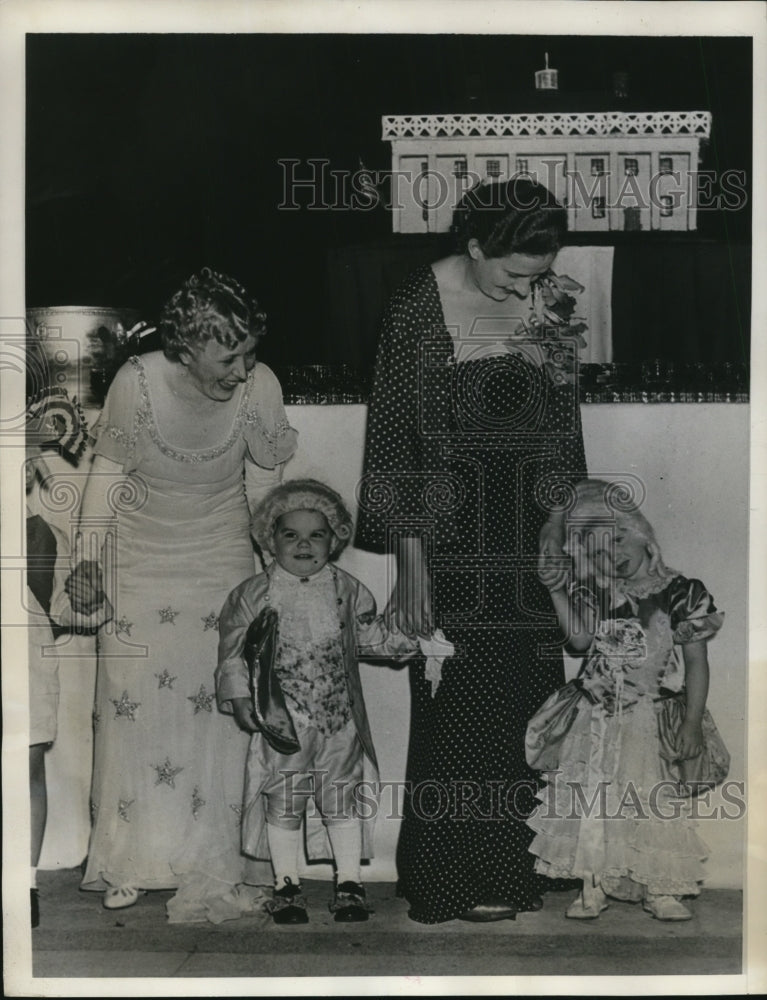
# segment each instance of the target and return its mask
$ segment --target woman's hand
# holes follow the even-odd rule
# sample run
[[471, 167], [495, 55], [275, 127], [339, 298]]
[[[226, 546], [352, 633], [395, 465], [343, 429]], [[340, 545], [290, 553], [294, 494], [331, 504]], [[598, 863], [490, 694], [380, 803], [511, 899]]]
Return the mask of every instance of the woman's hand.
[[551, 555], [560, 556], [564, 555], [565, 533], [565, 524], [564, 517], [560, 514], [552, 514], [543, 525], [539, 534], [539, 553], [543, 555]]
[[539, 536], [539, 555], [538, 574], [541, 581], [550, 591], [559, 590], [569, 582], [570, 560], [564, 550], [565, 538], [565, 524], [563, 515], [551, 515], [541, 529]]
[[703, 751], [704, 740], [700, 721], [688, 717], [684, 721], [681, 726], [677, 735], [676, 746], [680, 761], [696, 757]]
[[106, 597], [103, 584], [103, 576], [99, 564], [93, 561], [80, 561], [64, 582], [64, 586], [72, 607], [76, 613], [90, 615], [104, 603]]
[[541, 554], [538, 558], [538, 567], [537, 571], [539, 579], [548, 590], [552, 592], [559, 590], [566, 586], [569, 582], [569, 572], [567, 567], [562, 565], [562, 559], [554, 559], [547, 555]]
[[434, 631], [431, 602], [431, 584], [420, 538], [408, 537], [400, 539], [397, 551], [397, 579], [393, 593], [383, 613], [384, 621], [388, 628], [396, 628], [410, 638], [430, 637]]
[[259, 731], [259, 727], [255, 717], [254, 709], [250, 698], [233, 698], [231, 701], [234, 718], [240, 728], [246, 732], [253, 734]]

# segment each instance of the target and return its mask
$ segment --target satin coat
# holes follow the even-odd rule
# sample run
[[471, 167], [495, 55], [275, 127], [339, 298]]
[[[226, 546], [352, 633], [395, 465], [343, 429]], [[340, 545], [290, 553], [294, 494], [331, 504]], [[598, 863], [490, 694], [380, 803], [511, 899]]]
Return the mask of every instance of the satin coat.
[[[419, 652], [417, 641], [387, 627], [377, 611], [374, 597], [362, 583], [339, 567], [331, 566], [337, 596], [350, 708], [363, 756], [363, 780], [365, 806], [362, 816], [364, 858], [373, 858], [373, 835], [379, 800], [378, 787], [378, 766], [360, 679], [359, 660], [390, 665], [391, 659], [407, 659]], [[218, 665], [216, 671], [216, 690], [219, 709], [232, 713], [231, 699], [251, 697], [249, 672], [243, 653], [246, 633], [254, 618], [269, 602], [269, 591], [275, 563], [264, 572], [245, 581], [230, 594], [221, 612]], [[269, 747], [261, 733], [252, 736], [246, 771], [242, 819], [243, 851], [253, 857], [264, 860], [270, 859], [266, 835], [265, 788], [267, 774], [261, 763], [264, 749]], [[306, 847], [309, 860], [332, 859], [330, 843], [318, 813], [309, 810], [306, 822]]]

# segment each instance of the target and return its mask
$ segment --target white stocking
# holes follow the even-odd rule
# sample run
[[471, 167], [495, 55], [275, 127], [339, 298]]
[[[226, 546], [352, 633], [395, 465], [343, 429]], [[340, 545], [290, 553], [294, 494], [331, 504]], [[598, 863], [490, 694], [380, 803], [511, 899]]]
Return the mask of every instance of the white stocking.
[[275, 878], [275, 888], [281, 889], [285, 883], [286, 878], [290, 878], [295, 885], [299, 885], [298, 866], [298, 855], [300, 843], [301, 829], [290, 830], [267, 823], [266, 827], [268, 844]]
[[361, 883], [360, 862], [362, 847], [362, 833], [360, 821], [356, 819], [340, 823], [329, 823], [326, 828], [332, 847], [336, 865], [337, 879], [338, 884], [348, 881]]

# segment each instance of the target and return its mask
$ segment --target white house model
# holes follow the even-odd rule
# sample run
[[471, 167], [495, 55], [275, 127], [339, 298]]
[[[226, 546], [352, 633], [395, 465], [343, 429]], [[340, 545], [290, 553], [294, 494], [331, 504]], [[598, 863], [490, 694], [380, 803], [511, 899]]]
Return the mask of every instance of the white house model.
[[391, 142], [393, 230], [400, 233], [443, 232], [449, 230], [455, 205], [467, 189], [479, 181], [508, 179], [515, 175], [529, 174], [548, 187], [568, 209], [570, 229], [584, 231], [647, 230], [692, 230], [696, 228], [696, 194], [701, 142], [710, 136], [711, 114], [705, 111], [618, 112], [383, 116], [382, 138]]

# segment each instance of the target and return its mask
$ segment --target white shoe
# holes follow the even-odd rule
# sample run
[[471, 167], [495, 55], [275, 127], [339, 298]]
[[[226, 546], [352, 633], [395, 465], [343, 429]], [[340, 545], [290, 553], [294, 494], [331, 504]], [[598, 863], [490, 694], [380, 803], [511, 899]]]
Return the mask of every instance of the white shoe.
[[692, 918], [692, 912], [674, 896], [668, 895], [648, 895], [643, 904], [643, 909], [657, 919], [664, 921], [685, 921]]
[[589, 895], [594, 897], [585, 902], [583, 891], [578, 896], [571, 904], [566, 911], [565, 916], [571, 919], [595, 919], [609, 907], [603, 892], [601, 897], [592, 891]]
[[110, 887], [105, 891], [103, 899], [103, 906], [107, 909], [120, 909], [129, 907], [135, 905], [141, 893], [139, 889], [131, 886], [124, 886], [120, 887]]

